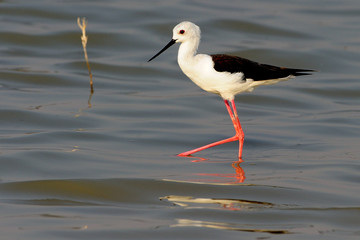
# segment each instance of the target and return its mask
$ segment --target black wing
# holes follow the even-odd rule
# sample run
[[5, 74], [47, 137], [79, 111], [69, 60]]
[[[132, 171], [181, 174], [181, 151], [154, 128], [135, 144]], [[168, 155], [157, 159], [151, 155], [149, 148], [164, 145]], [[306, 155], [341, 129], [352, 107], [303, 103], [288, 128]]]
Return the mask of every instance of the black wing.
[[264, 64], [262, 64], [240, 57], [221, 54], [217, 54], [215, 55], [211, 55], [214, 65], [215, 70], [219, 72], [228, 72], [233, 73], [242, 72], [245, 78], [250, 78], [255, 81], [275, 79], [287, 77], [290, 75], [296, 76], [305, 75], [310, 75], [313, 70], [300, 69], [296, 69], [280, 67]]

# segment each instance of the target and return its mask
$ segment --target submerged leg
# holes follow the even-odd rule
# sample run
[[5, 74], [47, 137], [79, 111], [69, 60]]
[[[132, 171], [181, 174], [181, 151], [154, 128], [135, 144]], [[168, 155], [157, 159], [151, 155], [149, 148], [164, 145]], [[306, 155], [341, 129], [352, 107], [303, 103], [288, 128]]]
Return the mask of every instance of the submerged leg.
[[231, 100], [231, 102], [233, 110], [231, 108], [229, 104], [228, 100], [224, 100], [226, 108], [227, 108], [229, 114], [236, 132], [235, 136], [206, 145], [195, 149], [178, 154], [178, 156], [187, 156], [200, 151], [219, 145], [229, 142], [235, 141], [239, 140], [239, 152], [238, 156], [241, 160], [243, 143], [244, 138], [244, 134], [238, 117], [234, 100]]
[[179, 154], [176, 156], [187, 156], [200, 151], [213, 147], [219, 145], [229, 142], [236, 141], [238, 140], [238, 137], [236, 136], [229, 138], [212, 143], [195, 149], [185, 152]]

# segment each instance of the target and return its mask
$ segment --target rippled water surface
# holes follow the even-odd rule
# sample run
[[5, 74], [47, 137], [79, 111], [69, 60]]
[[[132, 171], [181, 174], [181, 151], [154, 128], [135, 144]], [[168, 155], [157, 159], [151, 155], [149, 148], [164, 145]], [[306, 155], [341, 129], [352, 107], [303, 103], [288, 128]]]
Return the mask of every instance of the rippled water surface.
[[[0, 1], [0, 213], [0, 239], [266, 239], [359, 239], [360, 205], [359, 183], [360, 87], [360, 5], [358, 0], [332, 1], [214, 1], [210, 0], [180, 1], [159, 0], [155, 1], [9, 1]], [[220, 97], [201, 90], [183, 75], [176, 62], [177, 46], [171, 48], [151, 63], [146, 62], [171, 39], [173, 26], [184, 20], [194, 21], [203, 29], [199, 52], [232, 54], [275, 65], [318, 70], [315, 74], [270, 86], [265, 86], [238, 96], [236, 102], [245, 134], [243, 163], [237, 162], [237, 143], [230, 143], [195, 154], [193, 158], [180, 158], [176, 154], [233, 135], [233, 127]], [[81, 32], [76, 22], [77, 17], [87, 17], [88, 52], [94, 83], [94, 94], [90, 94], [89, 79], [80, 38]]]

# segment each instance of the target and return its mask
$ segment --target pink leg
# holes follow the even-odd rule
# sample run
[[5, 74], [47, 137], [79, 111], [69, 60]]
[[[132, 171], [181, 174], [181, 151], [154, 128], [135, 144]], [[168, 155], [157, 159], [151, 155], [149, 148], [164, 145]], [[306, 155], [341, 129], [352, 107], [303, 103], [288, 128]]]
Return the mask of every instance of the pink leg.
[[187, 156], [200, 151], [213, 147], [219, 145], [229, 142], [236, 141], [239, 139], [237, 136], [235, 136], [230, 138], [229, 138], [212, 143], [195, 149], [185, 152], [179, 154], [176, 156]]
[[237, 112], [234, 100], [234, 98], [231, 102], [234, 114], [234, 117], [237, 125], [236, 136], [238, 136], [239, 142], [239, 152], [238, 156], [240, 160], [242, 157], [242, 152], [244, 139], [244, 135]]
[[235, 141], [239, 140], [239, 154], [238, 156], [241, 160], [243, 143], [244, 138], [244, 134], [239, 121], [238, 117], [234, 100], [231, 100], [231, 102], [233, 110], [232, 111], [228, 101], [229, 100], [224, 100], [226, 107], [228, 111], [233, 124], [236, 132], [235, 136], [206, 145], [189, 151], [178, 154], [178, 156], [187, 156], [200, 151], [219, 145], [229, 142]]

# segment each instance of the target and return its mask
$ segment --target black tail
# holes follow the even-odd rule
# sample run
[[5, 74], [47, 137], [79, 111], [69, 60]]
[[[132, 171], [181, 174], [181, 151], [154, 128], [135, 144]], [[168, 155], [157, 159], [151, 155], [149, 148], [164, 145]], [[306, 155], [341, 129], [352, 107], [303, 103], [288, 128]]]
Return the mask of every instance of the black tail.
[[296, 69], [288, 68], [284, 68], [285, 72], [286, 72], [290, 75], [297, 76], [307, 75], [311, 75], [313, 73], [311, 72], [316, 72], [315, 70], [303, 69]]
[[262, 74], [261, 78], [258, 80], [265, 80], [270, 79], [283, 78], [292, 75], [292, 76], [296, 76], [311, 75], [316, 70], [304, 69], [297, 69], [293, 68], [279, 67], [271, 65], [265, 64], [258, 64], [261, 70]]

